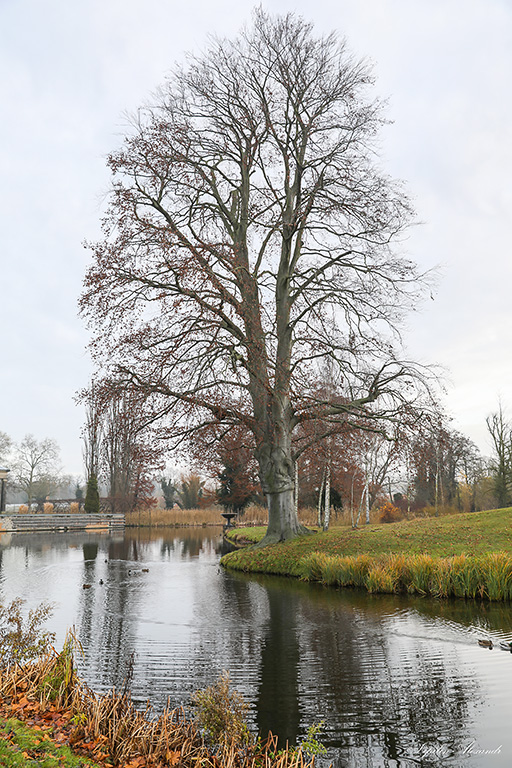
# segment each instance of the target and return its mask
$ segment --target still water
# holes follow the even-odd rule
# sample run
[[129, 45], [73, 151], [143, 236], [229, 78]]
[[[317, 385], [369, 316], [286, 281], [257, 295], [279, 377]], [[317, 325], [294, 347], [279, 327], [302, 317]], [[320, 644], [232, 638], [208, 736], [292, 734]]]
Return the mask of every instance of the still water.
[[478, 646], [477, 638], [512, 639], [512, 610], [509, 606], [391, 596], [372, 596], [362, 592], [333, 590], [276, 577], [258, 577], [226, 572], [218, 566], [223, 546], [220, 529], [136, 530], [119, 535], [67, 534], [5, 535], [0, 537], [0, 600], [5, 603], [18, 596], [27, 599], [27, 609], [49, 600], [55, 607], [48, 627], [56, 631], [60, 646], [67, 628], [74, 626], [86, 653], [79, 661], [80, 674], [98, 692], [122, 684], [130, 657], [134, 654], [133, 699], [142, 705], [148, 698], [155, 708], [188, 702], [191, 693], [214, 682], [223, 670], [229, 670], [232, 682], [251, 705], [251, 726], [265, 735], [270, 728], [283, 742], [298, 743], [311, 724], [324, 723], [320, 737], [336, 766], [349, 768], [486, 767], [499, 768], [512, 765], [512, 654], [496, 649], [489, 651]]

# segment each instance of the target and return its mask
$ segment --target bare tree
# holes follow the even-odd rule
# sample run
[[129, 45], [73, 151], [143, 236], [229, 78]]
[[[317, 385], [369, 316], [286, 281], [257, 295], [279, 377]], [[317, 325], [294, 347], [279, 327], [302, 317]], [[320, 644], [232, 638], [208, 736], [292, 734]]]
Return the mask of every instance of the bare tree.
[[[411, 209], [403, 190], [380, 170], [375, 153], [375, 137], [382, 122], [380, 103], [366, 96], [372, 78], [366, 64], [353, 60], [336, 36], [314, 37], [311, 25], [293, 14], [271, 17], [257, 9], [253, 25], [233, 40], [215, 40], [207, 51], [173, 73], [151, 105], [139, 111], [123, 147], [108, 158], [114, 180], [102, 241], [93, 246], [94, 262], [87, 274], [81, 308], [95, 332], [92, 348], [98, 366], [119, 385], [151, 395], [155, 416], [167, 417], [168, 436], [178, 443], [204, 424], [242, 425], [252, 432], [262, 488], [268, 500], [269, 524], [263, 544], [302, 533], [294, 506], [294, 430], [302, 423], [319, 419], [328, 432], [351, 420], [361, 428], [382, 430], [412, 404], [419, 393], [419, 370], [399, 357], [397, 333], [404, 311], [417, 302], [422, 286], [415, 265], [395, 252], [394, 245], [411, 219]], [[317, 397], [322, 361], [329, 361], [332, 383], [328, 398]]]
[[6, 464], [12, 448], [12, 441], [10, 437], [4, 432], [0, 431], [0, 464]]
[[461, 509], [460, 482], [467, 483], [470, 476], [475, 474], [481, 461], [477, 447], [464, 435], [449, 428], [440, 413], [436, 419], [428, 420], [419, 427], [415, 436], [409, 445], [408, 465], [414, 476], [415, 506], [420, 507], [428, 504], [434, 506], [437, 515], [440, 507], [457, 505]]
[[61, 475], [59, 449], [55, 440], [48, 438], [39, 441], [29, 433], [15, 449], [13, 468], [14, 480], [17, 487], [26, 493], [29, 507], [36, 498], [40, 502], [47, 496], [55, 492], [58, 488], [63, 479]]
[[486, 421], [488, 430], [491, 437], [494, 451], [491, 468], [494, 480], [494, 491], [498, 507], [504, 507], [510, 504], [512, 496], [512, 425], [508, 419], [500, 402], [498, 411], [488, 416]]
[[144, 400], [137, 394], [116, 391], [110, 392], [104, 389], [102, 395], [109, 397], [104, 403], [103, 418], [103, 435], [101, 443], [100, 472], [107, 481], [113, 511], [124, 512], [132, 511], [141, 506], [151, 506], [154, 501], [154, 481], [164, 467], [163, 457], [163, 445], [154, 439], [153, 433], [148, 428], [148, 415], [144, 409]]
[[98, 387], [93, 380], [88, 388], [82, 391], [80, 398], [85, 405], [85, 423], [82, 429], [82, 454], [84, 462], [86, 482], [86, 485], [92, 477], [98, 478], [100, 467], [100, 458], [101, 446], [103, 435], [103, 405]]

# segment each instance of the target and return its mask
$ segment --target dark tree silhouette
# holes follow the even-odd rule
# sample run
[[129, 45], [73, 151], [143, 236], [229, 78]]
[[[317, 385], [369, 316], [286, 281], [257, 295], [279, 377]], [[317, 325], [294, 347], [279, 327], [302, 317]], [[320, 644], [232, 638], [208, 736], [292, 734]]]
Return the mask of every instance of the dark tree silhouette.
[[96, 475], [91, 474], [87, 482], [84, 506], [86, 513], [99, 513], [100, 509], [99, 493], [98, 488], [98, 483]]

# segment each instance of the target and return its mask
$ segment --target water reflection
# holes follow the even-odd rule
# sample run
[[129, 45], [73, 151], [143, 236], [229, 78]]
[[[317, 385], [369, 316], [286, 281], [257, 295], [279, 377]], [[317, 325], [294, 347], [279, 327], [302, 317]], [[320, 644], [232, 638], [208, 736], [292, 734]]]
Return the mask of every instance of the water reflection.
[[[53, 625], [62, 643], [66, 628], [74, 624], [86, 654], [78, 664], [89, 685], [100, 691], [122, 683], [131, 654], [135, 654], [133, 695], [141, 703], [149, 698], [158, 709], [170, 698], [172, 704], [186, 703], [194, 690], [210, 684], [228, 668], [233, 682], [251, 704], [251, 725], [265, 735], [269, 728], [293, 744], [302, 738], [311, 724], [324, 721], [322, 739], [341, 766], [508, 766], [512, 753], [505, 706], [512, 681], [512, 655], [479, 648], [475, 639], [483, 634], [512, 638], [512, 613], [509, 606], [370, 595], [353, 591], [340, 592], [291, 580], [226, 573], [217, 565], [223, 545], [219, 529], [128, 531], [125, 536], [102, 534], [19, 535], [0, 548], [0, 586], [3, 602], [19, 595], [28, 599], [29, 608], [46, 599], [56, 603]], [[499, 753], [483, 757], [474, 753], [477, 748], [495, 751]]]

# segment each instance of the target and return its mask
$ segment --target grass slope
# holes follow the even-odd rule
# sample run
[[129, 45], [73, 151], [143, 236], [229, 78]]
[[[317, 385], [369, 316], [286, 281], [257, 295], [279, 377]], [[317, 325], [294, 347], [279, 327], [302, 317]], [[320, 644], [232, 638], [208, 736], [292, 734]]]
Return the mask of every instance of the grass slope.
[[[250, 572], [260, 572], [299, 577], [337, 585], [363, 586], [372, 591], [407, 591], [428, 594], [490, 597], [494, 599], [508, 599], [512, 588], [512, 522], [512, 508], [475, 513], [462, 514], [366, 527], [356, 530], [347, 527], [337, 528], [260, 549], [251, 547], [230, 553], [222, 558], [222, 564], [228, 568]], [[232, 536], [252, 537], [254, 541], [264, 534], [264, 529], [234, 532]], [[501, 587], [495, 590], [488, 588], [488, 580], [499, 566]], [[469, 586], [454, 587], [448, 576], [455, 568], [458, 573], [458, 582], [467, 581]], [[489, 560], [491, 553], [504, 553], [498, 560]], [[419, 566], [423, 569], [421, 579], [413, 574]], [[352, 578], [354, 567], [358, 572], [357, 579]]]

